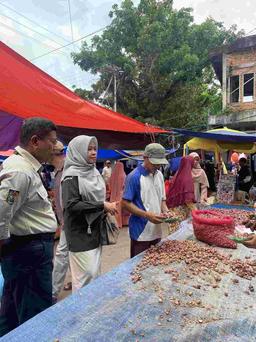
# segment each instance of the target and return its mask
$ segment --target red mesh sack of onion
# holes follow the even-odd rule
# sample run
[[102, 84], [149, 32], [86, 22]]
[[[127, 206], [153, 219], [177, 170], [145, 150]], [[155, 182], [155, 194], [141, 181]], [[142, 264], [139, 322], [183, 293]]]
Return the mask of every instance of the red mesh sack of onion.
[[231, 240], [226, 236], [233, 235], [235, 227], [233, 218], [226, 216], [220, 216], [216, 211], [206, 210], [193, 210], [192, 213], [194, 234], [197, 239], [210, 245], [214, 245], [220, 247], [231, 248], [235, 249], [237, 246], [236, 242]]

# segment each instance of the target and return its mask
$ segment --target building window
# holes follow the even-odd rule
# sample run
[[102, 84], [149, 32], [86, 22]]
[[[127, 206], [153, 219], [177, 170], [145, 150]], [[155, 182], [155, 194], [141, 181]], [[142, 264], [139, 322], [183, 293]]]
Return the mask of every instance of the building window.
[[231, 76], [230, 79], [230, 103], [239, 102], [239, 76]]
[[249, 102], [253, 101], [254, 91], [254, 74], [252, 73], [248, 73], [250, 74], [244, 74], [243, 77], [243, 102]]

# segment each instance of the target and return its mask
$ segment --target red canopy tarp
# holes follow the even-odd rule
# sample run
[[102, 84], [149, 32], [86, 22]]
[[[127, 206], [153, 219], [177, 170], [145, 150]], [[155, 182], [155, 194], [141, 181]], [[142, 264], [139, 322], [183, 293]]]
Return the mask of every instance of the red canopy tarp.
[[[79, 134], [89, 134], [98, 136], [100, 145], [110, 148], [134, 148], [142, 147], [149, 141], [153, 134], [165, 133], [167, 132], [156, 127], [146, 125], [138, 121], [119, 113], [117, 113], [82, 99], [53, 78], [38, 68], [0, 41], [0, 66], [1, 70], [0, 93], [0, 148], [3, 149], [13, 147], [8, 144], [5, 137], [5, 148], [1, 142], [1, 138], [8, 125], [8, 130], [12, 129], [12, 124], [19, 122], [23, 119], [36, 116], [44, 117], [53, 121], [58, 127], [58, 133], [66, 143], [75, 136]], [[16, 126], [16, 134], [17, 135], [18, 130]]]

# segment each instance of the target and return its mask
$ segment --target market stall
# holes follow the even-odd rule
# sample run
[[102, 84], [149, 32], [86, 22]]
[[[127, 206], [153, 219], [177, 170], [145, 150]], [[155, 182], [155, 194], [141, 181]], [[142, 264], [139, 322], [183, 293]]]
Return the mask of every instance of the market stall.
[[13, 148], [18, 144], [20, 128], [24, 119], [31, 117], [42, 117], [53, 121], [58, 126], [58, 136], [61, 141], [66, 144], [74, 137], [82, 134], [93, 135], [97, 137], [101, 147], [110, 149], [135, 148], [144, 148], [146, 144], [153, 141], [159, 133], [168, 133], [159, 128], [146, 124], [140, 122], [122, 114], [105, 108], [89, 101], [85, 101], [52, 77], [38, 68], [6, 45], [0, 41], [0, 65], [1, 71], [0, 94], [0, 149], [5, 150]]
[[[35, 341], [148, 341], [187, 341], [191, 342], [202, 341], [250, 341], [256, 339], [256, 321], [255, 317], [256, 301], [256, 268], [255, 264], [256, 252], [241, 245], [236, 249], [228, 249], [211, 247], [195, 241], [191, 221], [183, 221], [178, 231], [170, 236], [163, 244], [125, 262], [110, 272], [100, 277], [76, 293], [43, 312], [2, 338], [2, 342]], [[250, 273], [240, 273], [241, 268], [250, 269]]]
[[[235, 174], [227, 171], [226, 165], [223, 162], [223, 152], [231, 152], [235, 151], [241, 153], [251, 154], [256, 153], [256, 135], [234, 130], [225, 127], [223, 128], [215, 129], [204, 132], [196, 132], [183, 129], [174, 129], [175, 132], [186, 136], [193, 137], [193, 138], [184, 144], [184, 155], [188, 154], [190, 150], [198, 150], [210, 152], [213, 152], [215, 157], [215, 166], [218, 166], [218, 188], [216, 197], [218, 202], [229, 203], [236, 202], [240, 202], [244, 203], [248, 198], [246, 200], [246, 194], [241, 192], [237, 193], [237, 179]], [[236, 163], [238, 163], [238, 153], [233, 153], [237, 155], [237, 159]]]
[[220, 159], [219, 158], [219, 153], [229, 151], [233, 151], [250, 154], [256, 152], [256, 135], [250, 134], [245, 133], [240, 131], [234, 130], [225, 127], [223, 128], [215, 129], [204, 132], [197, 132], [181, 129], [172, 129], [176, 132], [186, 136], [193, 137], [192, 139], [187, 142], [184, 146], [184, 154], [187, 154], [188, 150], [201, 150], [214, 152], [216, 160]]

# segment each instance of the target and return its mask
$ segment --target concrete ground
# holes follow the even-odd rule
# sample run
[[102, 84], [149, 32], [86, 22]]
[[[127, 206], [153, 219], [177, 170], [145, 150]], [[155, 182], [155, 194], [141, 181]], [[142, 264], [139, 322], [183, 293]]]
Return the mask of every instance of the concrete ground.
[[[102, 261], [101, 274], [108, 272], [118, 265], [126, 260], [130, 258], [130, 241], [128, 233], [128, 229], [129, 228], [125, 227], [120, 230], [117, 245], [103, 246]], [[59, 296], [59, 300], [64, 298], [71, 294], [71, 291], [65, 291], [63, 290]], [[163, 224], [163, 238], [168, 236], [168, 226]], [[64, 284], [71, 281], [71, 276], [69, 271], [68, 273]]]

